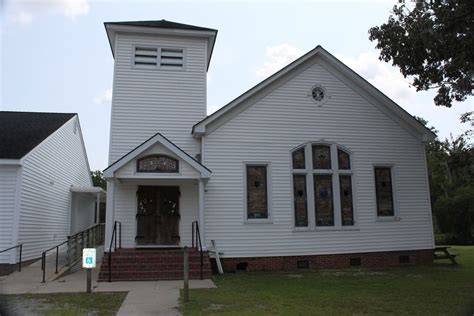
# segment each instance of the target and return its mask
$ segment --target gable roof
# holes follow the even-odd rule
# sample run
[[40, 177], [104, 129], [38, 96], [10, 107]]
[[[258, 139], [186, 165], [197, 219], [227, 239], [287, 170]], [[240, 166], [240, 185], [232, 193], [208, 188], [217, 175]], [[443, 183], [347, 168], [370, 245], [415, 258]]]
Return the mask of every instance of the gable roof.
[[76, 115], [75, 113], [53, 113], [31, 112], [20, 112], [0, 111], [0, 159], [20, 159], [27, 154], [68, 121]]
[[157, 133], [151, 137], [123, 156], [105, 169], [103, 171], [104, 177], [109, 178], [113, 177], [114, 173], [115, 172], [149, 148], [155, 144], [159, 143], [171, 151], [184, 161], [186, 162], [199, 172], [200, 172], [202, 178], [209, 178], [212, 171], [199, 162], [183, 150], [160, 133]]
[[331, 54], [325, 50], [322, 46], [319, 45], [312, 50], [245, 92], [218, 110], [194, 125], [192, 129], [192, 134], [198, 137], [209, 132], [209, 125], [219, 126], [230, 120], [246, 108], [255, 103], [257, 98], [261, 94], [265, 95], [265, 91], [271, 89], [310, 62], [315, 58], [319, 58], [319, 61], [326, 67], [339, 75], [338, 78], [343, 80], [351, 87], [355, 89], [372, 104], [379, 107], [379, 109], [393, 119], [412, 134], [424, 142], [435, 139], [436, 135], [406, 111], [367, 81]]
[[209, 68], [210, 62], [214, 48], [218, 30], [214, 29], [169, 21], [162, 19], [163, 20], [134, 21], [104, 22], [104, 24], [113, 56], [115, 56], [115, 47], [116, 33], [121, 32], [145, 34], [155, 34], [175, 36], [200, 37], [208, 39], [207, 48], [207, 69]]

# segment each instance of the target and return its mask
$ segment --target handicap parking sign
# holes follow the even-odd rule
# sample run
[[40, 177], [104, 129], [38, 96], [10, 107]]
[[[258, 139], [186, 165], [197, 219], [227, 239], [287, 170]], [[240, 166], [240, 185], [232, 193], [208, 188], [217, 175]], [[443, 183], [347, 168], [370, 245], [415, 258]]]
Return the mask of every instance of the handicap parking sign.
[[83, 268], [89, 269], [97, 267], [96, 266], [96, 249], [94, 248], [84, 248], [83, 251]]

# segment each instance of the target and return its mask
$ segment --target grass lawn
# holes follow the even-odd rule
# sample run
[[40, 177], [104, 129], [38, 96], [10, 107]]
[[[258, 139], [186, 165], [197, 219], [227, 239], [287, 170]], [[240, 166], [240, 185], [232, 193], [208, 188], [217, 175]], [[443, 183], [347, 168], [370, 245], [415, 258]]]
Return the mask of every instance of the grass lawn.
[[298, 271], [282, 273], [250, 273], [226, 274], [215, 278], [217, 289], [200, 289], [190, 290], [190, 302], [181, 304], [181, 310], [186, 315], [222, 314], [229, 315], [358, 315], [369, 314], [373, 315], [388, 314], [404, 315], [408, 314], [429, 315], [474, 315], [474, 246], [457, 246], [450, 249], [453, 253], [460, 254], [457, 266], [452, 266], [446, 260], [438, 261], [433, 266], [421, 267], [408, 267], [385, 269], [368, 269], [304, 272]]
[[32, 294], [10, 295], [0, 295], [0, 315], [80, 315], [115, 315], [120, 307], [128, 292], [111, 292], [109, 293], [94, 293], [90, 294], [84, 293], [69, 293], [47, 294]]

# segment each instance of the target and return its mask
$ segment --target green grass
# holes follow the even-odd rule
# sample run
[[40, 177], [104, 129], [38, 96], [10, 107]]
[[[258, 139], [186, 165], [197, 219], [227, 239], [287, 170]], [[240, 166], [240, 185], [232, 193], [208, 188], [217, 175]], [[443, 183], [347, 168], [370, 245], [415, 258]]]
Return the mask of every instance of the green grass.
[[119, 309], [128, 292], [111, 292], [109, 293], [69, 293], [47, 294], [32, 294], [10, 295], [0, 295], [0, 315], [3, 315], [2, 311], [7, 315], [75, 315], [115, 315]]
[[190, 302], [181, 303], [181, 310], [186, 315], [206, 315], [210, 314], [239, 315], [378, 315], [384, 314], [401, 315], [413, 314], [422, 315], [474, 315], [474, 246], [460, 246], [449, 249], [454, 253], [460, 254], [457, 266], [451, 266], [448, 261], [439, 261], [431, 266], [419, 267], [406, 267], [386, 269], [368, 269], [302, 272], [298, 271], [282, 273], [254, 273], [226, 274], [215, 278], [217, 289], [202, 289], [190, 290]]

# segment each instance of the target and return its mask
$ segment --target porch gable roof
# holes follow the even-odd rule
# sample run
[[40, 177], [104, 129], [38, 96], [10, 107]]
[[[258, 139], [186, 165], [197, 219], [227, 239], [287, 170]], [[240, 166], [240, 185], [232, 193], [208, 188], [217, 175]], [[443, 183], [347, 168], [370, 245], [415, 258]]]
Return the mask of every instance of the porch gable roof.
[[206, 179], [210, 178], [212, 171], [192, 157], [178, 146], [172, 142], [160, 133], [157, 133], [148, 139], [126, 154], [105, 169], [103, 171], [105, 178], [113, 178], [115, 172], [137, 157], [149, 148], [158, 143], [162, 145], [188, 164], [199, 172], [202, 178]]

